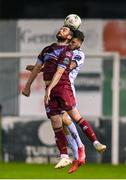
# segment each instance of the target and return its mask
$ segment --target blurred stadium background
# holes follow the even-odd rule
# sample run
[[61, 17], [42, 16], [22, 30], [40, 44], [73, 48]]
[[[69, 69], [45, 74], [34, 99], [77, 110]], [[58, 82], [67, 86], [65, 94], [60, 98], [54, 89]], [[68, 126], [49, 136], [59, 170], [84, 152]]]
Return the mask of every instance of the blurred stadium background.
[[[89, 0], [84, 2], [80, 0], [76, 1], [59, 1], [55, 0], [49, 1], [36, 1], [32, 0], [15, 2], [17, 1], [0, 0], [0, 87], [0, 124], [0, 161], [9, 162], [44, 163], [55, 163], [58, 155], [49, 121], [46, 117], [43, 102], [44, 87], [42, 80], [42, 75], [39, 75], [32, 87], [32, 92], [29, 98], [23, 97], [21, 93], [29, 74], [25, 69], [26, 64], [34, 64], [37, 56], [43, 47], [55, 41], [55, 34], [60, 26], [63, 24], [63, 20], [68, 14], [75, 13], [79, 15], [82, 19], [81, 29], [85, 35], [85, 41], [82, 48], [87, 56], [83, 67], [75, 83], [78, 100], [78, 106], [82, 115], [88, 118], [95, 130], [100, 140], [107, 145], [107, 150], [104, 154], [100, 155], [94, 150], [92, 145], [82, 133], [78, 127], [79, 132], [87, 150], [87, 161], [94, 163], [112, 163], [112, 145], [116, 145], [113, 163], [117, 164], [121, 163], [126, 165], [126, 89], [126, 20], [125, 1], [108, 1], [103, 3], [99, 1], [93, 1]], [[119, 104], [117, 96], [116, 106], [119, 110], [119, 124], [115, 120], [115, 125], [118, 130], [119, 126], [119, 134], [114, 134], [114, 140], [112, 143], [113, 115], [113, 93], [118, 91], [118, 86], [112, 92], [113, 86], [113, 57], [104, 55], [107, 52], [116, 52], [120, 60], [120, 74], [119, 85], [117, 80], [119, 87]], [[31, 53], [34, 55], [27, 58], [27, 53]], [[8, 53], [13, 53], [18, 52], [17, 56]], [[100, 53], [103, 56], [94, 56]], [[118, 120], [118, 112], [115, 113]]]

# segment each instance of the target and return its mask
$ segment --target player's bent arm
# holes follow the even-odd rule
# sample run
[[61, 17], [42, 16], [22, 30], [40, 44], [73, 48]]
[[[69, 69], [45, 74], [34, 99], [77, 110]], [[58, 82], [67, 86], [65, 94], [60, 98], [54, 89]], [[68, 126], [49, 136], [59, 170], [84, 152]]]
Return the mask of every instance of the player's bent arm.
[[[26, 70], [30, 71], [31, 73], [33, 69], [34, 69], [35, 65], [27, 65], [26, 68]], [[41, 66], [40, 72], [43, 72], [43, 68], [44, 66], [45, 65]]]
[[29, 85], [30, 87], [32, 83], [40, 71], [40, 70], [42, 66], [41, 64], [36, 64], [33, 69], [26, 84], [28, 86]]
[[42, 65], [43, 64], [36, 64], [31, 73], [27, 82], [23, 91], [22, 92], [23, 95], [28, 96], [30, 95], [30, 88], [34, 80], [37, 76], [41, 69]]

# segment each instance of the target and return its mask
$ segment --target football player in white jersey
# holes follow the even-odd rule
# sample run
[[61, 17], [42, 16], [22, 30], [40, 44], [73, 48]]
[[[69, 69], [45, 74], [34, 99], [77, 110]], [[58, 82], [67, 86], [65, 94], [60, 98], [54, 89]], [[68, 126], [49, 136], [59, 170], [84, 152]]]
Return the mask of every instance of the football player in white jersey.
[[[72, 165], [68, 172], [69, 173], [76, 171], [81, 164], [79, 163], [78, 162], [78, 156], [80, 160], [80, 156], [82, 159], [83, 163], [85, 163], [85, 148], [81, 141], [76, 128], [74, 124], [66, 112], [64, 112], [63, 117], [63, 121], [65, 125], [66, 128], [63, 129], [67, 129], [65, 131], [67, 140], [73, 152], [74, 158], [74, 162], [73, 160]], [[71, 71], [69, 75], [71, 83], [72, 88], [74, 93], [75, 98], [76, 97], [75, 92], [74, 82], [80, 70], [84, 63], [85, 58], [85, 54], [83, 52], [80, 47], [84, 40], [84, 36], [82, 32], [78, 30], [75, 31], [74, 36], [72, 39], [70, 43], [71, 49], [73, 49], [73, 55], [71, 65], [70, 67]], [[92, 137], [89, 138], [88, 133], [86, 133], [87, 137], [93, 142], [93, 144], [95, 148], [98, 152], [102, 152], [106, 149], [106, 145], [101, 144], [97, 139], [96, 137], [95, 141]], [[59, 160], [59, 162], [56, 166], [56, 168], [58, 168], [62, 166], [62, 162], [61, 164]], [[90, 124], [88, 124], [87, 125], [90, 129]], [[69, 132], [67, 131], [68, 128]], [[66, 133], [68, 132], [68, 134]], [[70, 135], [69, 133], [70, 131]]]
[[[64, 129], [69, 146], [70, 147], [71, 147], [73, 153], [74, 159], [72, 163], [72, 165], [68, 172], [69, 173], [71, 173], [77, 170], [80, 165], [79, 163], [78, 165], [78, 156], [82, 157], [83, 161], [84, 159], [83, 163], [85, 163], [85, 148], [81, 140], [77, 131], [76, 127], [65, 111], [63, 114]], [[78, 30], [76, 30], [75, 34], [74, 32], [74, 36], [72, 39], [70, 43], [71, 49], [73, 49], [73, 53], [72, 60], [70, 67], [71, 71], [69, 75], [70, 80], [74, 95], [76, 98], [75, 91], [74, 82], [80, 70], [84, 63], [85, 56], [80, 47], [84, 40], [84, 36], [82, 32]], [[60, 161], [58, 165], [57, 163], [57, 167], [60, 166]]]

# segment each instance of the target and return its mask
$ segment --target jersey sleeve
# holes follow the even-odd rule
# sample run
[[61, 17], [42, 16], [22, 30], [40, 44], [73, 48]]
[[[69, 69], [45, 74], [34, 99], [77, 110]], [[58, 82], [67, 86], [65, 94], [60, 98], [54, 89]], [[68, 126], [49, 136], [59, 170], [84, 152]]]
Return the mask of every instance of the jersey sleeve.
[[42, 65], [43, 63], [43, 62], [38, 56], [36, 63], [37, 64], [38, 64]]
[[75, 61], [77, 65], [77, 67], [82, 66], [84, 64], [85, 56], [85, 55], [82, 51], [76, 50], [77, 51], [73, 51], [72, 61]]
[[44, 63], [43, 54], [43, 49], [38, 56], [37, 59], [37, 64], [43, 64]]
[[68, 51], [64, 51], [59, 58], [59, 61], [58, 66], [62, 67], [66, 69], [68, 66], [69, 68], [69, 66], [71, 62], [72, 56], [72, 52]]
[[40, 53], [37, 58], [37, 64], [43, 64], [44, 62], [44, 56], [43, 56], [45, 52], [46, 54], [46, 52], [49, 48], [49, 46], [48, 46], [44, 48]]

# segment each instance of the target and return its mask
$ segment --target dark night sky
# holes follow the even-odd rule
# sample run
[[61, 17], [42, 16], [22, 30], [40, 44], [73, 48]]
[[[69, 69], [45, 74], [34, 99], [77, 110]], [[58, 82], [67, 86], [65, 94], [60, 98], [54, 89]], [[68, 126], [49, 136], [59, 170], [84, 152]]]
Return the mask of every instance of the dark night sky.
[[83, 18], [103, 18], [101, 19], [110, 18], [126, 18], [126, 1], [124, 0], [100, 0], [71, 0], [20, 0], [22, 1], [16, 0], [0, 0], [0, 18], [3, 19], [9, 19], [30, 18], [63, 18], [67, 15], [73, 13], [75, 13], [79, 15]]

